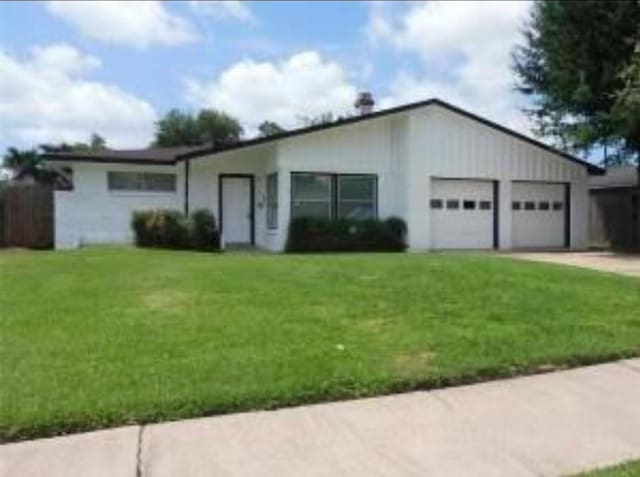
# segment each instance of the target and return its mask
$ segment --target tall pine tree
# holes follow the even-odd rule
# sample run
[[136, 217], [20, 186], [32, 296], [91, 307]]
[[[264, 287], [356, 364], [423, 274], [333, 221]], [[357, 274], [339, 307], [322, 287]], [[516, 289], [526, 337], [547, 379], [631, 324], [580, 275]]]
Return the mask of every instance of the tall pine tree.
[[530, 18], [524, 30], [524, 43], [515, 50], [513, 56], [513, 67], [518, 79], [518, 90], [532, 98], [532, 107], [528, 111], [536, 122], [538, 135], [555, 138], [558, 145], [568, 150], [589, 150], [595, 147], [603, 147], [609, 150], [611, 160], [640, 155], [637, 139], [629, 125], [634, 123], [634, 119], [620, 114], [623, 92], [630, 81], [624, 77], [639, 53], [634, 49], [640, 40], [640, 2], [633, 0], [623, 1], [585, 0], [579, 1], [537, 0], [533, 6]]

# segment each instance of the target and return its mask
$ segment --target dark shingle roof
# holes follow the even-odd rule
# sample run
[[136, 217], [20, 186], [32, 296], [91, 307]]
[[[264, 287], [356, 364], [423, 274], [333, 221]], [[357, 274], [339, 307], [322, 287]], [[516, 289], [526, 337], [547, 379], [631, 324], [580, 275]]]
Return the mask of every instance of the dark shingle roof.
[[178, 146], [174, 147], [151, 147], [142, 149], [120, 150], [107, 149], [95, 152], [56, 152], [43, 154], [45, 158], [51, 160], [58, 160], [82, 162], [127, 163], [164, 165], [174, 165], [183, 155], [197, 153], [203, 150], [210, 150], [212, 146]]
[[[411, 103], [388, 109], [376, 111], [369, 114], [341, 119], [335, 122], [317, 125], [291, 130], [265, 137], [260, 137], [222, 146], [198, 146], [190, 148], [153, 148], [125, 151], [111, 151], [111, 157], [101, 153], [97, 155], [47, 154], [45, 158], [50, 159], [93, 162], [117, 162], [159, 164], [173, 164], [177, 161], [199, 157], [266, 143], [359, 122], [374, 119], [431, 105], [437, 105], [450, 111], [481, 123], [487, 126], [545, 150], [561, 156], [566, 159], [586, 167], [590, 174], [603, 174], [605, 170], [595, 165], [510, 129], [436, 98]], [[157, 151], [159, 155], [154, 156], [153, 151]], [[173, 156], [170, 155], [169, 150], [173, 150]]]

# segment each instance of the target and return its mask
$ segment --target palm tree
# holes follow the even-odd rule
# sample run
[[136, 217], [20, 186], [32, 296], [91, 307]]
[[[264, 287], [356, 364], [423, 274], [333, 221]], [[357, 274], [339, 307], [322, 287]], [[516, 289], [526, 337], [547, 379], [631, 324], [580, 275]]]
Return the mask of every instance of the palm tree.
[[42, 158], [40, 154], [36, 149], [20, 150], [14, 147], [9, 147], [3, 158], [2, 166], [12, 172], [13, 177], [24, 174], [30, 174], [35, 177], [42, 161]]

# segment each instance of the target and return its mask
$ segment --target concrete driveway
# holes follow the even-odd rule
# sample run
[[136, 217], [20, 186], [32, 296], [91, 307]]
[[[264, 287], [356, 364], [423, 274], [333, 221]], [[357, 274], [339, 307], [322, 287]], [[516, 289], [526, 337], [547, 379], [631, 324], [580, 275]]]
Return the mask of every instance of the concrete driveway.
[[516, 477], [564, 476], [585, 469], [604, 466], [640, 457], [640, 359], [636, 359], [547, 374], [438, 390], [261, 412], [246, 413], [160, 424], [130, 427], [0, 446], [0, 477], [162, 477], [166, 476], [285, 477], [435, 476]]
[[626, 254], [603, 251], [597, 252], [517, 252], [508, 254], [507, 256], [522, 259], [544, 262], [587, 268], [600, 271], [616, 273], [636, 277], [640, 277], [640, 254]]

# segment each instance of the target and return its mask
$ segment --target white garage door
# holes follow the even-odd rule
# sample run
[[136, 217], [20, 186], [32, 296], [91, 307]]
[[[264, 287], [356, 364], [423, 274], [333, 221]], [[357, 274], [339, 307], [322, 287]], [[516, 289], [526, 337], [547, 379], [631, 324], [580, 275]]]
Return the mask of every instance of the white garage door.
[[565, 184], [555, 184], [528, 182], [514, 182], [512, 190], [512, 240], [514, 248], [556, 248], [565, 246], [565, 189]]
[[433, 249], [488, 249], [493, 247], [494, 242], [493, 223], [494, 225], [493, 183], [488, 181], [433, 179], [431, 186], [431, 241]]

